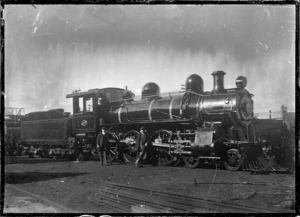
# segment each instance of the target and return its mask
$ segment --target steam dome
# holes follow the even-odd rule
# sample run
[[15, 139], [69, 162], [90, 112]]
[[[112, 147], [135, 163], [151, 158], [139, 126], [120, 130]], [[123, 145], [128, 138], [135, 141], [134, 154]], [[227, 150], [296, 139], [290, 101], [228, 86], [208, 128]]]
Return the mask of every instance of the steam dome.
[[190, 91], [198, 93], [203, 93], [203, 82], [202, 78], [198, 75], [197, 74], [193, 74], [189, 76], [186, 80], [186, 91]]
[[152, 82], [148, 82], [150, 83], [146, 83], [143, 87], [142, 92], [142, 99], [148, 98], [151, 97], [155, 97], [160, 95], [160, 89], [159, 87], [156, 83]]

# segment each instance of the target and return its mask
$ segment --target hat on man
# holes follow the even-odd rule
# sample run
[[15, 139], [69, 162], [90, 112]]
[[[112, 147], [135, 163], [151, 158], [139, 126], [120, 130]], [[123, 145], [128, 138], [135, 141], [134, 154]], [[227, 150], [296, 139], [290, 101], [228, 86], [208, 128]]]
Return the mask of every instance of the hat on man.
[[106, 130], [106, 128], [105, 127], [101, 127], [101, 130]]
[[145, 127], [141, 127], [140, 130], [145, 130]]

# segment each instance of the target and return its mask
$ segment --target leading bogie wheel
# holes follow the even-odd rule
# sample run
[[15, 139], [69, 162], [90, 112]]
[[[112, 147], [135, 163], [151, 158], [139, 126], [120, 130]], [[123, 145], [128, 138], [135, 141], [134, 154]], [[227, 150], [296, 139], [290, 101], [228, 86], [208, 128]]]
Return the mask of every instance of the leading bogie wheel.
[[242, 167], [242, 158], [241, 154], [239, 154], [238, 150], [232, 149], [231, 149], [227, 151], [227, 156], [225, 158], [223, 163], [226, 169], [232, 171], [236, 171], [241, 169]]
[[166, 150], [162, 148], [159, 148], [158, 151], [158, 164], [162, 166], [168, 166], [172, 164], [173, 162], [174, 157]]
[[200, 158], [193, 156], [184, 156], [183, 159], [183, 161], [186, 167], [190, 168], [194, 169], [192, 168], [197, 168], [199, 166], [200, 162]]

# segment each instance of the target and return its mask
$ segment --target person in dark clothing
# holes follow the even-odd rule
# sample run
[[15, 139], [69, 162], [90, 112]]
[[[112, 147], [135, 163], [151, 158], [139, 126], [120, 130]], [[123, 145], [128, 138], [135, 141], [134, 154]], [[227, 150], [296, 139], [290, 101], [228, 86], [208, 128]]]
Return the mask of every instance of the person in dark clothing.
[[106, 128], [102, 127], [100, 132], [97, 137], [97, 145], [99, 157], [101, 165], [101, 166], [105, 165], [106, 166], [110, 164], [107, 161], [107, 156], [106, 156], [109, 150], [109, 141], [107, 133], [106, 134], [105, 129]]
[[139, 135], [137, 136], [136, 145], [137, 145], [136, 149], [140, 148], [140, 153], [138, 158], [135, 163], [136, 166], [139, 167], [143, 167], [143, 162], [142, 162], [146, 152], [148, 154], [148, 158], [152, 160], [152, 166], [157, 166], [157, 159], [156, 155], [155, 150], [150, 142], [150, 138], [148, 134], [146, 132], [144, 127], [142, 127], [141, 126]]
[[141, 127], [140, 130], [140, 132], [137, 137], [136, 142], [136, 148], [137, 150], [140, 149], [140, 153], [135, 163], [137, 167], [143, 167], [142, 161], [144, 157], [145, 153], [146, 149], [145, 151], [147, 144], [148, 136], [145, 132], [145, 128], [143, 127]]

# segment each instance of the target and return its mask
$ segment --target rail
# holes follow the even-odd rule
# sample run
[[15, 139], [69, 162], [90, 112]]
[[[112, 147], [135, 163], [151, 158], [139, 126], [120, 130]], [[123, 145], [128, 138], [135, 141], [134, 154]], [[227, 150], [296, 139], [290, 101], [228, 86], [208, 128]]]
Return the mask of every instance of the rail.
[[126, 185], [111, 182], [103, 185], [97, 190], [94, 197], [89, 197], [88, 200], [99, 205], [105, 206], [118, 212], [134, 212], [134, 208], [140, 208], [141, 212], [156, 213], [228, 213], [279, 213], [288, 212], [291, 210], [286, 210], [275, 207], [269, 207], [254, 205], [241, 204], [226, 202], [221, 202], [195, 197], [185, 194], [155, 191], [157, 190], [144, 189]]

